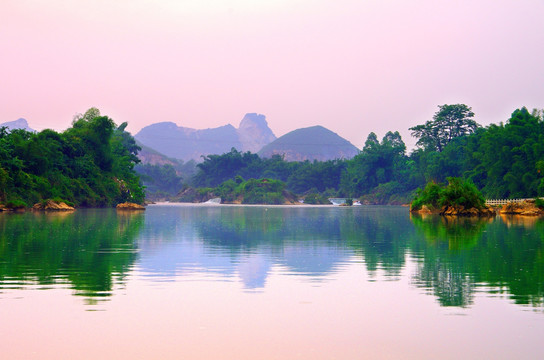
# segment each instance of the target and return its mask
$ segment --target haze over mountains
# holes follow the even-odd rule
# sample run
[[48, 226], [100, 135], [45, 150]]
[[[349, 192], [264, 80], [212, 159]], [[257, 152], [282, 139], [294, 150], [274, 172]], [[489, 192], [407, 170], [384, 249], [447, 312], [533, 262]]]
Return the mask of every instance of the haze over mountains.
[[35, 131], [35, 130], [29, 127], [27, 120], [23, 118], [20, 118], [14, 121], [5, 122], [0, 124], [0, 127], [5, 127], [9, 129], [7, 130], [19, 129], [23, 129], [31, 132]]
[[210, 129], [198, 130], [182, 127], [170, 122], [155, 123], [142, 129], [135, 137], [140, 143], [169, 157], [186, 161], [192, 160], [201, 161], [201, 156], [227, 153], [234, 147], [239, 151], [257, 153], [263, 157], [270, 157], [274, 155], [283, 155], [286, 161], [318, 160], [323, 161], [342, 158], [349, 159], [356, 155], [359, 151], [355, 146], [335, 133], [321, 126], [316, 126], [295, 130], [277, 139], [269, 127], [264, 115], [253, 113], [247, 113], [237, 129], [230, 125]]
[[258, 153], [262, 157], [270, 157], [277, 154], [283, 155], [285, 160], [290, 161], [296, 161], [313, 160], [324, 161], [338, 159], [349, 159], [358, 154], [359, 150], [348, 141], [331, 131], [321, 126], [314, 126], [312, 127], [298, 129], [290, 132], [263, 147]]
[[249, 113], [244, 116], [238, 129], [229, 124], [222, 127], [200, 130], [182, 127], [170, 122], [155, 123], [144, 128], [133, 137], [141, 143], [169, 157], [186, 161], [193, 160], [200, 161], [202, 156], [213, 154], [222, 154], [230, 151], [233, 147], [241, 151], [257, 152], [265, 145], [276, 139], [272, 131], [268, 126], [264, 115], [253, 113]]
[[[265, 115], [254, 113], [248, 113], [243, 117], [238, 128], [229, 124], [221, 127], [206, 129], [195, 129], [183, 127], [171, 122], [161, 122], [152, 124], [141, 129], [134, 137], [142, 148], [139, 156], [143, 163], [160, 164], [174, 164], [179, 160], [187, 161], [194, 160], [198, 162], [202, 161], [202, 156], [227, 153], [233, 148], [243, 152], [249, 151], [263, 157], [270, 157], [274, 155], [282, 155], [286, 161], [295, 161], [314, 160], [323, 161], [337, 159], [350, 159], [360, 151], [355, 146], [337, 134], [321, 126], [314, 126], [295, 130], [277, 138], [269, 127]], [[29, 131], [34, 131], [23, 118], [17, 120], [0, 124], [11, 129], [25, 129]]]

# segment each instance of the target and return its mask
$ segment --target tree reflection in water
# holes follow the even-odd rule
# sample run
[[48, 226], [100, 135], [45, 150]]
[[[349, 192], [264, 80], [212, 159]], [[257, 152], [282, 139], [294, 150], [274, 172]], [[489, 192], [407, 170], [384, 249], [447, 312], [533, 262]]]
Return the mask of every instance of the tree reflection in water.
[[524, 222], [517, 220], [505, 222], [499, 218], [494, 219], [476, 218], [445, 218], [434, 214], [426, 217], [412, 216], [412, 220], [422, 241], [415, 241], [412, 248], [417, 255], [419, 265], [414, 278], [414, 284], [429, 289], [436, 295], [441, 305], [448, 306], [467, 306], [472, 303], [475, 291], [485, 286], [487, 291], [494, 293], [506, 293], [518, 304], [542, 306], [544, 295], [544, 269], [543, 250], [544, 222], [540, 219], [532, 219], [528, 228]]
[[104, 297], [111, 296], [115, 283], [123, 283], [125, 274], [129, 271], [137, 256], [136, 238], [143, 222], [143, 214], [117, 212], [112, 209], [89, 210], [66, 213], [42, 213], [0, 214], [0, 289], [6, 289], [34, 287], [43, 288], [56, 284], [66, 284], [78, 295], [88, 297], [89, 302]]
[[[123, 213], [105, 209], [49, 214], [38, 213], [0, 214], [0, 289], [66, 287], [90, 301], [109, 297], [120, 284], [126, 283], [128, 272], [135, 266], [146, 274], [181, 276], [201, 271], [229, 277], [238, 276], [246, 289], [264, 289], [271, 271], [278, 265], [282, 270], [281, 275], [301, 275], [312, 281], [324, 281], [354, 262], [365, 267], [372, 281], [380, 280], [382, 273], [386, 280], [397, 280], [410, 275], [412, 285], [426, 289], [443, 306], [471, 306], [477, 292], [497, 293], [510, 298], [518, 304], [542, 307], [544, 296], [544, 220], [540, 218], [523, 219], [513, 218], [478, 219], [410, 216], [405, 207], [358, 207], [346, 208], [324, 207], [173, 207], [151, 207], [144, 213]], [[406, 275], [407, 264], [412, 273]]]

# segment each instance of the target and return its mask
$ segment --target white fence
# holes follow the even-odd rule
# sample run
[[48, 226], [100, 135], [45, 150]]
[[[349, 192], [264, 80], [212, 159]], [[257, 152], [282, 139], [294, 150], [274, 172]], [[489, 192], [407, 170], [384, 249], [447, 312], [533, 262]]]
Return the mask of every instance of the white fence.
[[534, 200], [534, 198], [527, 198], [525, 199], [486, 199], [486, 205], [504, 205], [508, 203], [518, 203], [529, 200]]

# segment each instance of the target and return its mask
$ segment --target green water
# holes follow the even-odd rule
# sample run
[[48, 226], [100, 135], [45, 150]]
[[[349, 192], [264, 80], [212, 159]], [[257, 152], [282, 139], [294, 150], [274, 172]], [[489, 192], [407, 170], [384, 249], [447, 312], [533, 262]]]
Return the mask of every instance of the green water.
[[519, 218], [467, 219], [410, 216], [405, 207], [333, 207], [195, 206], [153, 205], [143, 213], [125, 213], [109, 209], [81, 210], [66, 214], [0, 214], [0, 324], [0, 345], [10, 345], [7, 358], [136, 358], [261, 359], [460, 358], [542, 358], [544, 351], [539, 339], [544, 330], [544, 219]]

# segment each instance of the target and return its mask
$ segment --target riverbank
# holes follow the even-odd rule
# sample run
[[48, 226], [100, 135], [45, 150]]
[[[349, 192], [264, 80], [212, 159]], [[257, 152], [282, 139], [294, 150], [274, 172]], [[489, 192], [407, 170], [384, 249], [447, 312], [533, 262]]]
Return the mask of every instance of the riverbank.
[[511, 215], [534, 216], [544, 216], [544, 207], [540, 207], [535, 200], [526, 200], [521, 202], [512, 202], [502, 206], [499, 212], [502, 215]]

